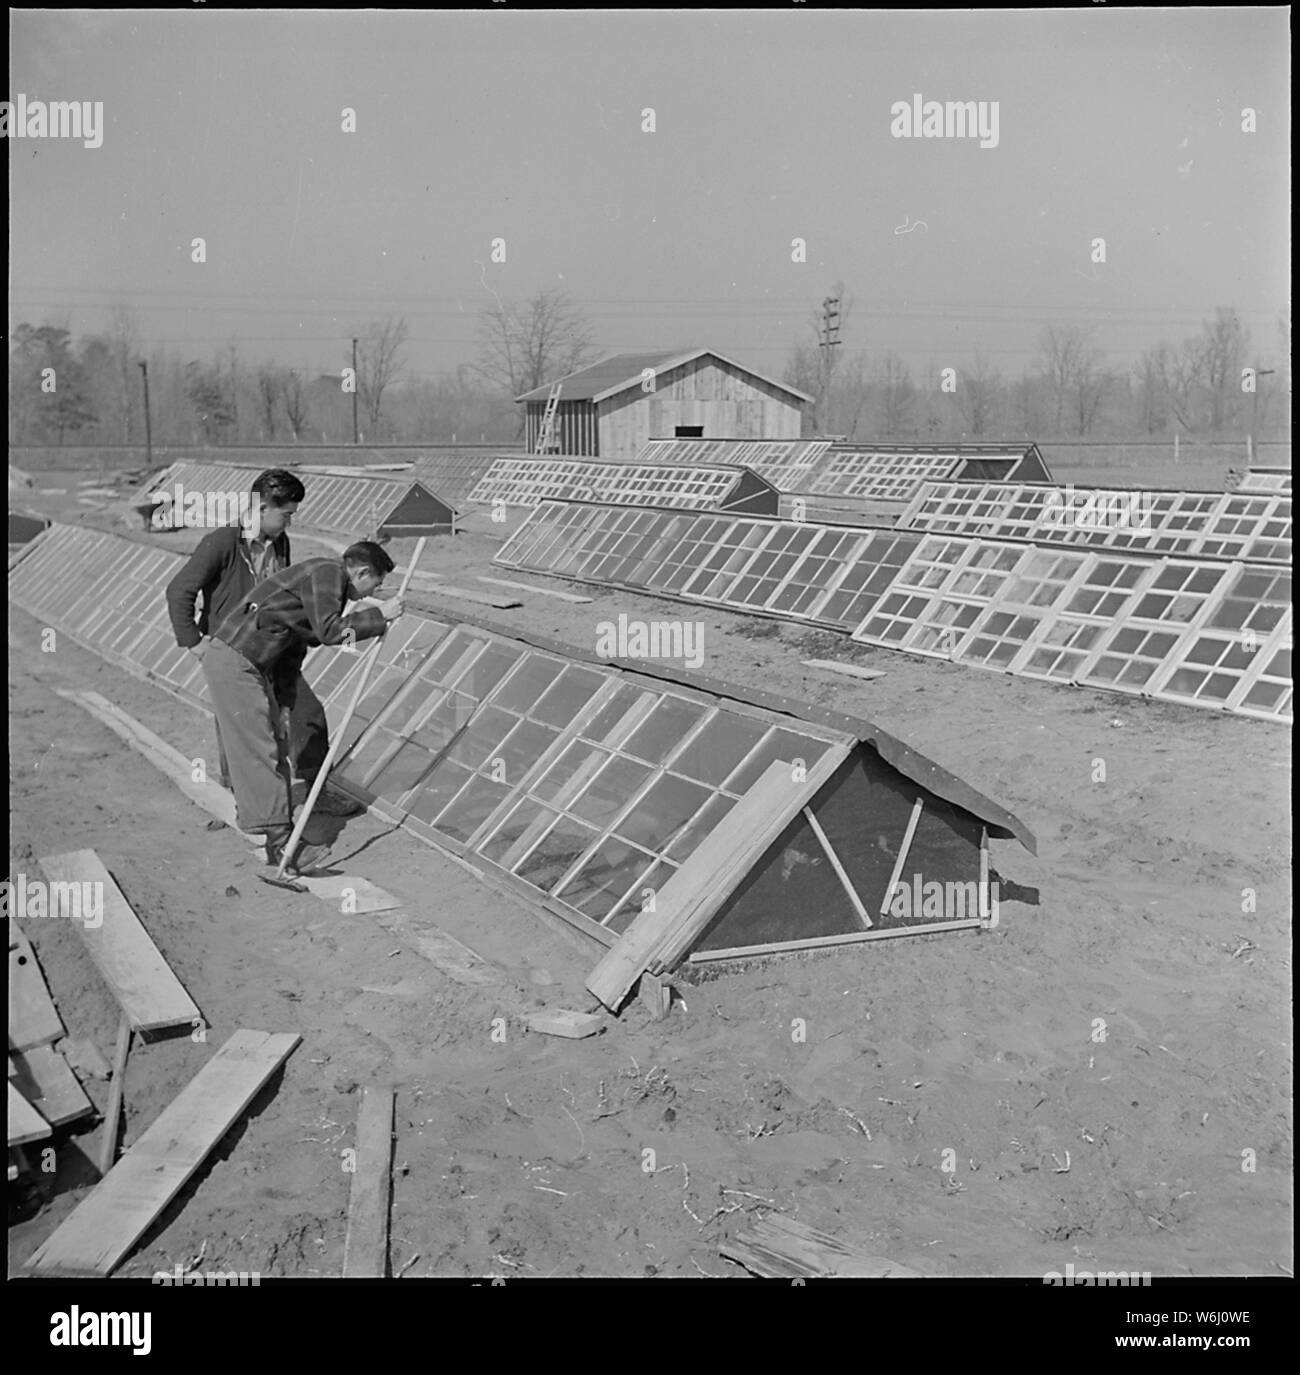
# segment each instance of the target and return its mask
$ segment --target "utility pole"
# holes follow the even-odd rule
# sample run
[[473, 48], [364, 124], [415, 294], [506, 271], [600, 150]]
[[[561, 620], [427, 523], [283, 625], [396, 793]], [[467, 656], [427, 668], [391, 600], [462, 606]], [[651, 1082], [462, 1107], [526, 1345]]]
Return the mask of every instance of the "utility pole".
[[355, 336], [352, 340], [353, 399], [352, 408], [353, 414], [354, 444], [359, 443], [358, 412], [359, 377], [357, 369], [357, 352], [358, 340]]
[[140, 360], [139, 365], [142, 372], [143, 380], [144, 412], [146, 435], [146, 468], [152, 468], [152, 458], [151, 427], [147, 362]]
[[1254, 463], [1254, 449], [1256, 440], [1259, 392], [1259, 379], [1265, 376], [1275, 375], [1275, 369], [1256, 371], [1252, 405], [1252, 418], [1250, 432], [1248, 436], [1248, 466]]
[[819, 346], [822, 362], [821, 371], [822, 377], [821, 396], [824, 413], [820, 418], [819, 430], [823, 432], [829, 429], [829, 393], [831, 376], [833, 371], [832, 356], [829, 350], [843, 342], [837, 337], [839, 332], [840, 298], [836, 296], [823, 299], [822, 331]]

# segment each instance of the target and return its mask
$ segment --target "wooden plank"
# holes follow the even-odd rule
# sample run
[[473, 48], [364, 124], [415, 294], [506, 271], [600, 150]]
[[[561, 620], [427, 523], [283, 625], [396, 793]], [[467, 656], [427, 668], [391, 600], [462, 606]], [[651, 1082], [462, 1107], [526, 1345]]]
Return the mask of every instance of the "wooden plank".
[[96, 1111], [77, 1078], [60, 1052], [50, 1045], [30, 1047], [26, 1052], [15, 1052], [14, 1079], [21, 1093], [40, 1113], [53, 1128], [92, 1114]]
[[895, 890], [904, 867], [923, 807], [923, 797], [918, 797], [914, 805], [883, 899], [880, 914], [882, 918], [887, 915], [895, 894]]
[[805, 666], [847, 675], [864, 680], [869, 680], [885, 676], [885, 672], [881, 670], [871, 670], [852, 664], [816, 659], [800, 661]]
[[564, 1009], [541, 1009], [520, 1012], [520, 1018], [527, 1027], [534, 1032], [574, 1039], [581, 1039], [599, 1032], [605, 1023], [600, 1016]]
[[735, 959], [755, 958], [763, 956], [846, 945], [901, 936], [929, 934], [984, 927], [985, 923], [977, 919], [935, 923], [927, 925], [884, 928], [867, 931], [742, 947], [734, 947], [692, 952], [688, 958], [692, 965]]
[[235, 829], [235, 804], [232, 795], [211, 781], [196, 782], [191, 778], [193, 764], [184, 755], [99, 694], [93, 692], [56, 689], [58, 695], [75, 703], [94, 716], [152, 763], [192, 800], [212, 815]]
[[501, 579], [484, 575], [477, 575], [479, 581], [548, 596], [570, 602], [583, 604], [592, 602], [593, 598], [558, 590], [515, 581]]
[[865, 929], [871, 929], [873, 923], [830, 841], [810, 807], [805, 807], [802, 814], [822, 846], [854, 909]]
[[65, 1272], [108, 1276], [203, 1162], [301, 1040], [296, 1033], [275, 1034], [241, 1029], [233, 1034], [100, 1183], [26, 1263], [29, 1271], [42, 1274]]
[[37, 1045], [53, 1042], [66, 1033], [47, 986], [32, 946], [16, 923], [10, 919], [9, 981], [9, 1047], [14, 1050], [24, 1050]]
[[387, 1278], [389, 1271], [389, 1215], [391, 1195], [391, 1161], [393, 1141], [394, 1095], [390, 1090], [368, 1087], [364, 1091], [358, 1117], [353, 1178], [350, 1191], [348, 1221], [343, 1267], [343, 1278]]
[[[196, 804], [250, 842], [253, 849], [261, 854], [264, 848], [264, 839], [237, 830], [235, 801], [230, 793], [211, 781], [195, 782], [192, 777], [192, 763], [176, 749], [112, 703], [97, 693], [55, 689], [59, 695], [81, 707], [99, 720], [162, 772]], [[339, 903], [344, 888], [352, 889], [356, 913], [382, 912], [400, 906], [399, 900], [368, 880], [358, 876], [335, 875], [318, 877], [305, 876], [298, 879], [312, 894], [328, 902]]]
[[102, 923], [93, 927], [81, 922], [77, 928], [91, 957], [135, 1030], [151, 1030], [202, 1023], [201, 1013], [172, 970], [94, 850], [83, 850], [42, 858], [39, 863], [52, 882], [95, 883], [102, 885]]
[[[425, 578], [423, 587], [417, 590], [421, 593], [432, 593], [500, 609], [520, 608], [523, 604], [518, 598], [502, 594], [485, 593]], [[412, 596], [412, 603], [417, 606], [425, 604]], [[433, 607], [435, 615], [438, 609]]]
[[719, 1248], [723, 1256], [736, 1261], [758, 1276], [772, 1278], [821, 1277], [893, 1278], [923, 1278], [921, 1273], [843, 1242], [839, 1238], [782, 1215], [774, 1214], [760, 1219]]
[[609, 1009], [615, 1011], [668, 939], [690, 919], [705, 922], [744, 874], [848, 754], [848, 746], [831, 746], [803, 784], [791, 785], [791, 764], [775, 761], [670, 878], [656, 897], [655, 909], [641, 912], [590, 974], [585, 986]]
[[51, 1129], [37, 1109], [28, 1102], [11, 1081], [8, 1085], [8, 1145], [12, 1147], [51, 1136]]
[[483, 986], [501, 986], [509, 982], [504, 972], [447, 933], [426, 922], [402, 914], [381, 920], [380, 925], [398, 937], [413, 944], [422, 956], [455, 981], [466, 985]]
[[[742, 834], [743, 838], [733, 851], [720, 853], [713, 845], [714, 831], [700, 848], [712, 850], [701, 867], [700, 896], [670, 929], [649, 960], [648, 969], [656, 976], [670, 971], [681, 961], [730, 893], [738, 886], [749, 870], [775, 842], [792, 818], [792, 813], [780, 814], [774, 811]], [[809, 771], [801, 784], [792, 784], [790, 764], [778, 761], [768, 770], [778, 791], [774, 796], [781, 801], [790, 797], [799, 811], [805, 808], [850, 752], [846, 746], [840, 753], [831, 748]], [[719, 829], [725, 828], [739, 809], [739, 804], [723, 820]], [[689, 858], [673, 878], [678, 877], [690, 863]]]
[[110, 1170], [116, 1157], [119, 1126], [123, 1100], [125, 1071], [132, 1035], [132, 1026], [128, 1014], [123, 1010], [120, 1020], [112, 1073], [110, 1097], [102, 1129], [98, 1161], [101, 1177], [106, 1176]]

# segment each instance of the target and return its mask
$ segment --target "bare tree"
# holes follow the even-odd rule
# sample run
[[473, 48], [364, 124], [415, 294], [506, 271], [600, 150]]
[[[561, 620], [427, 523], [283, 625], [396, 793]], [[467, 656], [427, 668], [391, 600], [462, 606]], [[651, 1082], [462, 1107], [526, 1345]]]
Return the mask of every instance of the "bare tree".
[[909, 369], [903, 359], [896, 352], [888, 351], [876, 369], [876, 379], [880, 400], [879, 412], [882, 432], [884, 439], [900, 438], [914, 425], [913, 416], [916, 399], [916, 389], [912, 382]]
[[974, 353], [971, 367], [964, 371], [958, 386], [957, 401], [971, 436], [977, 439], [983, 437], [992, 427], [1000, 398], [1001, 374], [977, 348]]
[[371, 440], [379, 438], [379, 423], [384, 392], [402, 371], [406, 362], [400, 355], [409, 333], [406, 319], [394, 320], [390, 317], [384, 321], [372, 323], [358, 343], [358, 376], [356, 380], [360, 400], [366, 412]]
[[[479, 374], [513, 398], [578, 370], [594, 359], [594, 339], [590, 325], [565, 292], [546, 289], [523, 303], [505, 303], [483, 309], [478, 321], [479, 347], [476, 369]], [[517, 415], [518, 435], [522, 435], [526, 416]]]
[[286, 416], [294, 441], [300, 441], [306, 425], [307, 403], [301, 373], [294, 368], [283, 374], [281, 386]]
[[1236, 419], [1240, 406], [1242, 394], [1240, 387], [1242, 371], [1249, 347], [1249, 334], [1233, 309], [1217, 307], [1214, 320], [1202, 323], [1202, 360], [1208, 407], [1207, 421], [1212, 434], [1220, 434], [1228, 423]]
[[268, 441], [274, 440], [276, 425], [276, 408], [282, 385], [282, 374], [270, 364], [264, 364], [257, 371], [256, 380], [263, 438]]
[[1078, 326], [1060, 326], [1048, 324], [1038, 337], [1038, 370], [1047, 383], [1053, 403], [1054, 433], [1060, 436], [1067, 411], [1078, 415], [1080, 389], [1092, 393], [1103, 355], [1093, 342], [1092, 331]]

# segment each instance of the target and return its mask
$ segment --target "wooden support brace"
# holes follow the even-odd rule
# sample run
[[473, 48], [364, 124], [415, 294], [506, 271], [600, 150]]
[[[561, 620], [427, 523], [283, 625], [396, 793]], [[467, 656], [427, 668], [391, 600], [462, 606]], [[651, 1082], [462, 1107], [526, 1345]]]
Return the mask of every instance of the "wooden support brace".
[[101, 1177], [106, 1175], [112, 1167], [115, 1156], [123, 1099], [125, 1069], [132, 1035], [132, 1027], [129, 1015], [124, 1010], [120, 1019], [109, 1100], [105, 1115], [98, 1162]]

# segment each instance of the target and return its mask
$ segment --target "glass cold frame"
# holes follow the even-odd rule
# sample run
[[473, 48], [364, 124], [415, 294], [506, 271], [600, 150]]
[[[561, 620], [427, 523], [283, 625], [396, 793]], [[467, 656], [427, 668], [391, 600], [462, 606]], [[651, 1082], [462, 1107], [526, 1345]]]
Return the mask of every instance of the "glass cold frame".
[[831, 453], [809, 478], [804, 489], [809, 493], [873, 499], [910, 498], [923, 480], [949, 477], [960, 467], [963, 459], [955, 454], [889, 453], [867, 450], [848, 452], [838, 450]]
[[735, 470], [673, 464], [609, 463], [539, 457], [535, 458], [502, 457], [496, 460], [471, 493], [470, 502], [533, 505], [546, 498], [707, 509], [720, 505], [738, 483], [741, 475]]
[[1044, 619], [1039, 630], [1009, 666], [1015, 674], [1071, 683], [1089, 660], [1111, 626], [1124, 620], [1137, 595], [1154, 579], [1160, 565], [1148, 559], [1118, 555], [1098, 555], [1085, 561], [1078, 573]]
[[954, 650], [953, 657], [961, 662], [1002, 671], [1009, 670], [1026, 645], [1039, 633], [1074, 577], [1092, 556], [1085, 552], [1043, 549], [1031, 546], [1022, 549], [1021, 557], [995, 599], [989, 603]]
[[668, 439], [651, 441], [636, 455], [637, 462], [658, 462], [694, 464], [723, 463], [747, 467], [781, 490], [796, 490], [830, 449], [830, 441], [806, 440]]
[[658, 888], [767, 766], [777, 757], [800, 758], [810, 767], [837, 736], [810, 726], [793, 731], [720, 705], [711, 697], [571, 662], [468, 627], [457, 627], [441, 642], [402, 689], [379, 684], [365, 710], [375, 725], [341, 764], [343, 777], [379, 796], [390, 813], [455, 842], [612, 929], [621, 930], [639, 908], [641, 888]]
[[1274, 492], [1290, 494], [1292, 490], [1292, 476], [1290, 471], [1263, 469], [1248, 469], [1237, 490], [1241, 492]]
[[931, 597], [900, 646], [913, 652], [951, 658], [958, 652], [962, 641], [1023, 560], [1026, 551], [1022, 545], [943, 538], [929, 538], [921, 544], [895, 584], [895, 589], [910, 579], [917, 590], [928, 590]]
[[1263, 567], [1243, 567], [1235, 571], [1215, 605], [1196, 630], [1182, 642], [1150, 684], [1153, 694], [1167, 699], [1225, 706], [1233, 697], [1242, 698], [1265, 668], [1276, 631], [1288, 640], [1291, 609], [1291, 572]]
[[1220, 592], [1230, 572], [1229, 566], [1169, 558], [1162, 561], [1156, 572], [1126, 610], [1124, 621], [1110, 626], [1100, 640], [1092, 660], [1080, 670], [1077, 681], [1132, 692], [1145, 692], [1157, 672], [1180, 644], [1189, 627], [1199, 623]]

